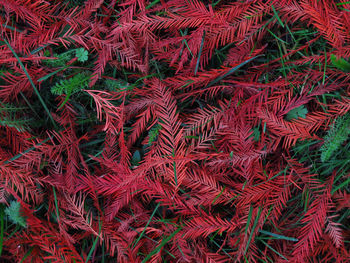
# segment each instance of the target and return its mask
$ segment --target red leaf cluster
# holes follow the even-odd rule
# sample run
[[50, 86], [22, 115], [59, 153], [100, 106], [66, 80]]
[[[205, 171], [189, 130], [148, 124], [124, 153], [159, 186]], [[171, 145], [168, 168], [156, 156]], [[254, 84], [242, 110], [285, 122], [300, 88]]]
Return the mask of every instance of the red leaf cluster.
[[[349, 231], [344, 223], [349, 203], [348, 179], [335, 168], [326, 176], [313, 168], [316, 164], [302, 159], [295, 149], [301, 144], [316, 153], [333, 120], [350, 112], [349, 74], [331, 65], [330, 54], [346, 59], [350, 57], [349, 32], [350, 28], [349, 5], [343, 1], [318, 0], [226, 1], [173, 0], [168, 1], [128, 0], [114, 1], [0, 0], [0, 105], [3, 110], [7, 104], [39, 105], [20, 116], [47, 119], [32, 85], [42, 94], [48, 94], [49, 85], [39, 80], [56, 71], [60, 74], [66, 69], [48, 67], [45, 61], [55, 59], [54, 50], [85, 48], [89, 53], [89, 62], [80, 67], [91, 72], [90, 87], [81, 91], [82, 99], [66, 103], [58, 109], [66, 97], [60, 96], [55, 106], [49, 108], [57, 127], [45, 126], [23, 130], [2, 123], [9, 118], [5, 110], [0, 111], [0, 201], [8, 206], [10, 198], [19, 201], [28, 227], [19, 230], [14, 225], [6, 225], [7, 231], [1, 237], [1, 259], [10, 262], [346, 262], [349, 257]], [[112, 70], [130, 77], [127, 87], [116, 90], [109, 89], [103, 85], [105, 79], [117, 79]], [[287, 115], [297, 108], [307, 109], [305, 117], [288, 119]], [[295, 39], [303, 28], [312, 28], [305, 38]], [[279, 49], [283, 51], [273, 59], [267, 59], [270, 53]], [[276, 36], [275, 43], [266, 42], [272, 35]], [[325, 49], [314, 50], [323, 42]], [[342, 169], [349, 169], [350, 161]], [[84, 124], [82, 115], [89, 120]], [[73, 65], [74, 59], [66, 64]]]

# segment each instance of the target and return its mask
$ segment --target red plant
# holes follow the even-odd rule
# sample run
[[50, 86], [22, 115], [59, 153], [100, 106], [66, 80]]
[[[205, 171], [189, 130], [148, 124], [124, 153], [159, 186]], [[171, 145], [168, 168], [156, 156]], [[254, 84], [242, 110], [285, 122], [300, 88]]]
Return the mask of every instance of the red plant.
[[[350, 120], [349, 57], [350, 4], [345, 1], [318, 0], [226, 1], [174, 0], [167, 1], [129, 0], [115, 1], [0, 0], [0, 189], [1, 215], [0, 258], [5, 262], [174, 262], [346, 262], [349, 257], [349, 230], [347, 226], [350, 164], [348, 132]], [[21, 210], [17, 217], [25, 218], [27, 227], [20, 227], [10, 215], [4, 216], [14, 201], [20, 203]], [[322, 143], [335, 148], [329, 161], [321, 161]], [[334, 141], [343, 136], [339, 147], [326, 140], [331, 131], [336, 135]]]

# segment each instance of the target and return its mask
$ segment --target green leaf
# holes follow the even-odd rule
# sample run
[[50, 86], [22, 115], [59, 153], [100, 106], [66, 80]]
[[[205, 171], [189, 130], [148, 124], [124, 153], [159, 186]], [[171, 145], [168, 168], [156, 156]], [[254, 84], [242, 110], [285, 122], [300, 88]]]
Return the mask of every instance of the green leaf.
[[114, 91], [119, 91], [127, 89], [130, 85], [129, 83], [125, 81], [120, 79], [116, 80], [112, 79], [105, 79], [104, 83], [109, 90]]
[[260, 138], [261, 134], [261, 133], [258, 127], [254, 127], [251, 131], [253, 131], [252, 135], [249, 137], [253, 137], [254, 139], [254, 141], [258, 142]]
[[332, 64], [337, 68], [345, 72], [350, 72], [350, 63], [344, 59], [343, 58], [339, 58], [339, 60], [334, 54], [330, 54], [332, 55], [330, 56]]
[[286, 120], [291, 121], [289, 120], [301, 118], [306, 118], [306, 114], [308, 113], [307, 107], [306, 109], [304, 105], [301, 106], [296, 108], [295, 108], [289, 111], [286, 115]]
[[346, 114], [346, 115], [337, 118], [328, 131], [327, 135], [324, 138], [324, 143], [320, 149], [321, 153], [321, 161], [324, 162], [328, 161], [332, 157], [334, 156], [340, 147], [348, 138], [350, 134], [350, 114]]
[[12, 127], [16, 129], [20, 132], [31, 129], [29, 127], [30, 122], [34, 119], [21, 116], [21, 114], [27, 108], [23, 107], [17, 107], [13, 105], [6, 103], [0, 103], [0, 126], [8, 127]]
[[16, 201], [11, 201], [10, 206], [5, 209], [5, 213], [11, 221], [15, 224], [17, 224], [23, 227], [26, 227], [26, 223], [25, 218], [21, 215], [20, 210], [20, 203]]
[[71, 78], [63, 80], [61, 80], [57, 83], [51, 88], [51, 92], [56, 95], [61, 95], [65, 93], [66, 97], [63, 103], [59, 106], [59, 109], [63, 107], [63, 106], [68, 100], [71, 95], [78, 92], [83, 89], [88, 87], [90, 79], [90, 78], [91, 77], [84, 73], [79, 73], [77, 74]]
[[77, 49], [76, 50], [76, 57], [77, 57], [79, 62], [84, 62], [88, 60], [88, 51], [83, 48], [79, 48]]
[[[60, 54], [54, 54], [52, 55], [58, 59], [49, 59], [43, 60], [43, 63], [48, 66], [53, 67], [65, 67], [68, 62], [72, 59], [72, 50], [71, 50], [64, 52]], [[49, 56], [50, 54], [46, 55]]]
[[157, 124], [157, 125], [151, 128], [149, 132], [149, 139], [148, 144], [152, 144], [152, 142], [154, 142], [156, 140], [160, 130], [163, 127], [159, 124]]

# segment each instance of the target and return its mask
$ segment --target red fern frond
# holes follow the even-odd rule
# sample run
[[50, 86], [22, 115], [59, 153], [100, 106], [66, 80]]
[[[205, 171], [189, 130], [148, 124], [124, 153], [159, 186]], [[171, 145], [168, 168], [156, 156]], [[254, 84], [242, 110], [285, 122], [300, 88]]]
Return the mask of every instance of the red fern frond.
[[338, 47], [343, 44], [347, 37], [345, 28], [336, 8], [335, 4], [331, 2], [323, 0], [323, 1], [308, 0], [301, 3], [301, 7], [305, 10], [304, 11], [310, 19], [309, 23], [315, 26], [321, 33], [334, 47]]
[[122, 108], [114, 105], [113, 105], [112, 101], [120, 98], [120, 95], [116, 96], [115, 94], [108, 93], [107, 91], [87, 90], [85, 91], [91, 96], [92, 96], [96, 104], [97, 119], [101, 120], [103, 119], [103, 110], [106, 118], [105, 124], [104, 131], [110, 132], [113, 134], [117, 134], [120, 130], [120, 124], [119, 126], [122, 117], [121, 114]]
[[304, 127], [300, 127], [296, 125], [291, 122], [288, 122], [278, 117], [274, 114], [265, 109], [258, 110], [258, 116], [266, 123], [267, 127], [276, 137], [276, 142], [280, 141], [284, 137], [283, 147], [288, 148], [291, 146], [295, 145], [298, 139], [302, 140], [315, 138], [315, 136], [310, 134], [308, 130]]
[[233, 222], [229, 222], [228, 220], [223, 219], [209, 215], [205, 215], [201, 217], [196, 217], [186, 223], [186, 227], [184, 229], [185, 233], [184, 237], [186, 238], [195, 239], [202, 236], [206, 237], [212, 233], [216, 232], [216, 231], [220, 234], [224, 232], [232, 233], [233, 232], [237, 229], [237, 225]]
[[329, 189], [325, 189], [321, 194], [317, 195], [312, 203], [301, 222], [305, 224], [300, 231], [300, 241], [296, 244], [293, 252], [293, 256], [297, 257], [299, 260], [303, 260], [309, 256], [312, 252], [317, 241], [319, 241], [323, 233], [323, 230], [325, 226], [327, 213], [330, 208], [330, 194]]
[[327, 218], [327, 223], [328, 223], [325, 231], [326, 231], [331, 238], [334, 244], [337, 248], [340, 248], [342, 246], [343, 242], [343, 238], [342, 231], [340, 227], [341, 224], [340, 224], [336, 222], [332, 221], [330, 217]]

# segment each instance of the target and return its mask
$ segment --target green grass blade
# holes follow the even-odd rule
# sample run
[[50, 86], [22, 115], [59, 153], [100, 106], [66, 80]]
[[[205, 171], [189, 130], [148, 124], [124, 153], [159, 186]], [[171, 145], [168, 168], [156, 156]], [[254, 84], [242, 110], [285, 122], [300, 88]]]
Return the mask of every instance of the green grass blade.
[[17, 60], [21, 67], [28, 79], [35, 92], [39, 99], [39, 100], [55, 128], [56, 130], [57, 128], [57, 127], [56, 123], [53, 118], [50, 112], [40, 94], [34, 83], [26, 69], [22, 62], [16, 53], [6, 39], [4, 39], [5, 44], [6, 44], [13, 54]]
[[151, 8], [155, 5], [160, 2], [160, 0], [156, 0], [152, 2], [147, 6], [146, 5], [146, 9], [150, 9]]
[[4, 205], [1, 204], [0, 207], [0, 232], [1, 230], [0, 235], [0, 257], [1, 257], [3, 245], [4, 228], [4, 219], [5, 215], [4, 210]]
[[19, 92], [19, 93], [22, 97], [28, 106], [33, 112], [38, 118], [39, 116], [38, 114], [28, 100], [22, 92]]
[[181, 231], [182, 227], [179, 227], [178, 229], [169, 236], [167, 238], [163, 239], [160, 245], [158, 246], [142, 260], [142, 263], [148, 262], [149, 259], [154, 255], [160, 251], [163, 246], [167, 243], [180, 231]]
[[279, 256], [285, 260], [288, 261], [288, 259], [286, 258], [273, 248], [265, 242], [262, 240], [260, 241], [265, 244], [265, 245]]
[[350, 1], [345, 1], [347, 2], [336, 3], [337, 6], [343, 5], [350, 4]]
[[251, 61], [259, 57], [263, 56], [264, 55], [259, 55], [254, 57], [253, 57], [249, 59], [234, 67], [226, 73], [224, 75], [220, 76], [209, 83], [205, 88], [207, 88], [215, 84], [223, 79], [236, 71]]
[[20, 263], [24, 262], [29, 255], [30, 255], [33, 250], [33, 247], [31, 247], [28, 251], [23, 257], [20, 262]]
[[219, 0], [214, 3], [212, 3], [212, 7], [214, 8], [215, 6], [221, 2], [221, 0]]
[[284, 28], [284, 25], [277, 12], [273, 5], [271, 5], [271, 7], [273, 11], [276, 18], [282, 27]]
[[224, 186], [220, 192], [215, 198], [212, 202], [213, 206], [214, 204], [218, 198], [222, 195], [224, 190], [225, 190], [226, 186]]
[[7, 164], [11, 162], [16, 160], [21, 157], [25, 154], [35, 149], [36, 147], [41, 145], [45, 143], [51, 139], [49, 138], [46, 139], [32, 147], [18, 154], [10, 159], [5, 161], [4, 164]]
[[[153, 242], [157, 243], [157, 241], [145, 235], [144, 236], [144, 237]], [[136, 232], [137, 233], [141, 233], [136, 230], [136, 229], [129, 225], [128, 227], [132, 230]], [[164, 249], [164, 251], [168, 254], [173, 257], [173, 256], [168, 250]], [[113, 218], [115, 219], [119, 222], [121, 222], [119, 223], [123, 222], [122, 220], [116, 217]]]
[[135, 247], [140, 240], [144, 234], [146, 230], [146, 229], [154, 216], [160, 205], [160, 203], [158, 203], [151, 216], [146, 224], [146, 225], [138, 238], [135, 243], [133, 247], [134, 249]]
[[[186, 39], [183, 40], [183, 41], [192, 57], [194, 57], [194, 56], [189, 47], [188, 43]], [[187, 28], [185, 31], [185, 33], [184, 33], [180, 30], [181, 35], [184, 36], [187, 34]]]
[[60, 221], [60, 219], [58, 205], [56, 193], [54, 186], [52, 186], [54, 196], [55, 204], [56, 209], [57, 221]]
[[299, 241], [298, 239], [290, 237], [288, 237], [281, 235], [269, 232], [270, 231], [260, 230], [259, 231], [260, 233], [268, 235], [276, 238], [277, 239], [282, 239], [290, 241], [294, 241], [295, 242]]
[[68, 67], [63, 67], [59, 69], [46, 75], [38, 80], [38, 82], [41, 82], [53, 76], [59, 72], [67, 68]]
[[24, 31], [19, 29], [18, 29], [14, 27], [4, 24], [2, 24], [2, 26], [11, 30], [14, 31], [20, 32], [20, 33]]
[[31, 56], [32, 55], [42, 50], [51, 44], [46, 44], [42, 46], [37, 48], [30, 52]]
[[326, 75], [327, 65], [327, 53], [326, 49], [324, 50], [325, 56], [325, 61], [323, 74], [322, 83], [324, 86], [325, 82]]
[[333, 189], [332, 189], [331, 193], [332, 195], [338, 190], [346, 186], [350, 183], [350, 177], [348, 178], [347, 179], [347, 180], [342, 183]]
[[350, 72], [350, 63], [346, 60], [342, 58], [338, 58], [336, 55], [332, 54], [331, 54], [330, 58], [333, 65], [340, 70], [341, 70], [345, 72]]
[[256, 217], [254, 221], [253, 227], [252, 227], [250, 236], [249, 236], [247, 244], [245, 249], [244, 253], [245, 255], [247, 251], [249, 247], [249, 245], [250, 243], [255, 229], [257, 224], [260, 217], [261, 212], [261, 208], [259, 206], [258, 211], [258, 212]]
[[98, 241], [99, 237], [96, 237], [90, 250], [87, 256], [85, 263], [87, 263], [89, 260], [91, 256], [94, 251]]
[[198, 57], [195, 69], [194, 75], [197, 75], [198, 69], [199, 69], [200, 59], [202, 52], [204, 44], [205, 37], [205, 33], [207, 32], [203, 31], [202, 41], [201, 42], [200, 49], [198, 55]]
[[246, 236], [247, 234], [247, 233], [251, 219], [253, 210], [253, 206], [251, 206], [249, 212], [246, 226], [245, 231]]
[[58, 108], [58, 110], [62, 109], [62, 108], [68, 101], [72, 93], [70, 92], [68, 93], [67, 93], [64, 100]]
[[271, 35], [281, 42], [285, 44], [286, 44], [288, 43], [277, 36], [271, 31], [268, 29], [266, 29]]
[[178, 186], [178, 182], [177, 175], [176, 164], [174, 160], [173, 164], [174, 176], [175, 184], [176, 188]]

